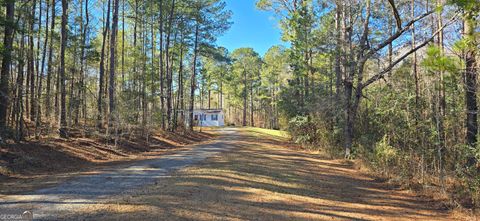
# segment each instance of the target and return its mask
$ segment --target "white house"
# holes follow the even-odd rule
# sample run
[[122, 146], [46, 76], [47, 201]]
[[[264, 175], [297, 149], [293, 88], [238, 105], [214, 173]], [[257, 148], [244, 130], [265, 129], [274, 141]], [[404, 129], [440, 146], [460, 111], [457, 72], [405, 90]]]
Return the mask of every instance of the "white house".
[[207, 127], [220, 127], [225, 125], [224, 120], [224, 114], [222, 109], [196, 109], [193, 114], [194, 116], [194, 123], [196, 126]]

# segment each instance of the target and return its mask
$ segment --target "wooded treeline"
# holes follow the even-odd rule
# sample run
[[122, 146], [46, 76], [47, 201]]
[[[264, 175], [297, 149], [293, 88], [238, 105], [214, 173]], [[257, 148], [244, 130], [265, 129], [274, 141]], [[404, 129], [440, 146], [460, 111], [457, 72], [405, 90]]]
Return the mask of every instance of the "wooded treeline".
[[[259, 96], [258, 112], [267, 110], [270, 106], [277, 105], [280, 114], [266, 114], [271, 121], [279, 117], [280, 126], [289, 130], [296, 142], [309, 146], [326, 149], [335, 155], [342, 151], [346, 158], [361, 158], [375, 169], [388, 176], [400, 177], [403, 182], [410, 184], [434, 185], [447, 192], [457, 204], [471, 205], [480, 203], [480, 149], [477, 141], [478, 133], [478, 56], [479, 44], [478, 23], [480, 4], [479, 0], [390, 0], [386, 1], [370, 0], [324, 1], [304, 0], [258, 0], [257, 5], [260, 9], [274, 11], [279, 17], [284, 39], [292, 45], [283, 56], [285, 64], [283, 68], [288, 83], [281, 83], [278, 99], [270, 99], [271, 105], [261, 105]], [[264, 66], [274, 68], [267, 61]], [[276, 64], [282, 61], [275, 59]]]
[[134, 0], [39, 0], [25, 1], [3, 0], [1, 4], [2, 42], [2, 62], [0, 92], [0, 125], [2, 138], [20, 140], [48, 135], [58, 130], [59, 135], [66, 138], [76, 130], [84, 134], [99, 133], [114, 136], [137, 128], [147, 135], [151, 129], [159, 127], [172, 131], [180, 127], [189, 128], [193, 126], [187, 115], [197, 102], [200, 56], [206, 56], [214, 51], [216, 38], [229, 28], [231, 12], [225, 9], [225, 2], [218, 0], [195, 1], [157, 0], [146, 1]]

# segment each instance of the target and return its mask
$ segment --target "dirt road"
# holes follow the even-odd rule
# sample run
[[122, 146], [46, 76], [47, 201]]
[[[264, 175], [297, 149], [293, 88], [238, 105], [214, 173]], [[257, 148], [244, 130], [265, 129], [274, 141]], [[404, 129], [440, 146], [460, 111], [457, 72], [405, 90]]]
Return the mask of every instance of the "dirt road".
[[112, 168], [95, 174], [82, 176], [52, 188], [42, 189], [29, 194], [8, 196], [0, 200], [0, 211], [13, 210], [32, 210], [35, 219], [44, 220], [54, 219], [85, 220], [453, 220], [446, 212], [434, 208], [434, 203], [429, 200], [417, 197], [405, 191], [387, 189], [384, 184], [375, 182], [373, 178], [358, 171], [342, 161], [329, 160], [319, 155], [287, 148], [281, 139], [244, 129], [224, 129], [217, 140], [208, 144], [199, 145], [191, 150], [153, 160], [143, 161], [128, 166]]
[[177, 154], [162, 156], [161, 158], [142, 161], [124, 166], [115, 167], [99, 171], [94, 174], [85, 175], [71, 180], [55, 187], [37, 190], [32, 193], [19, 195], [12, 195], [0, 198], [0, 213], [7, 211], [33, 211], [35, 219], [55, 219], [79, 210], [87, 205], [101, 203], [113, 196], [126, 194], [130, 191], [134, 191], [155, 183], [159, 181], [170, 173], [181, 168], [203, 161], [207, 158], [233, 147], [228, 141], [236, 138], [235, 129], [226, 129], [219, 132], [221, 135], [219, 139], [212, 143], [198, 145], [190, 150], [181, 152]]

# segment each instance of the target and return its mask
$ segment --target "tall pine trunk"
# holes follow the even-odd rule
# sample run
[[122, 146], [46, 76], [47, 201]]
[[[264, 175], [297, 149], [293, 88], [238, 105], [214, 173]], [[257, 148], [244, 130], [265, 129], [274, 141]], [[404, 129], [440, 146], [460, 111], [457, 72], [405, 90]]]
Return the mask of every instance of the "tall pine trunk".
[[[464, 78], [465, 80], [466, 111], [466, 144], [470, 147], [475, 148], [477, 144], [478, 124], [478, 119], [477, 92], [477, 64], [476, 57], [477, 55], [475, 46], [471, 44], [465, 54], [464, 57], [466, 67], [465, 68]], [[464, 28], [465, 38], [474, 39], [475, 35], [476, 24], [475, 17], [470, 13], [466, 13], [464, 20]], [[476, 162], [475, 156], [470, 156], [467, 165], [472, 167]]]
[[163, 130], [165, 130], [166, 126], [165, 117], [164, 111], [165, 113], [165, 105], [164, 84], [164, 74], [165, 76], [164, 69], [164, 44], [163, 40], [164, 36], [163, 37], [164, 33], [163, 25], [164, 27], [163, 16], [164, 18], [163, 9], [163, 0], [160, 0], [159, 17], [159, 25], [160, 49], [159, 47], [160, 53], [160, 57], [159, 55], [160, 61], [159, 60], [160, 64], [159, 70], [160, 74], [160, 89], [161, 121], [161, 125]]
[[34, 59], [35, 61], [34, 53], [35, 55], [34, 42], [34, 37], [35, 15], [36, 5], [37, 1], [33, 0], [32, 5], [32, 11], [30, 15], [31, 16], [30, 20], [29, 41], [28, 59], [27, 70], [28, 75], [29, 79], [29, 108], [30, 106], [29, 113], [29, 117], [31, 121], [35, 121], [35, 110], [36, 106], [35, 97], [35, 64]]
[[179, 84], [178, 92], [177, 93], [179, 94], [179, 98], [178, 103], [180, 103], [180, 118], [183, 125], [185, 125], [185, 111], [184, 92], [184, 75], [183, 71], [184, 65], [183, 67], [184, 51], [183, 44], [184, 40], [183, 31], [182, 33], [182, 39], [180, 47], [180, 51], [179, 68], [178, 80]]
[[[42, 58], [40, 69], [40, 77], [38, 81], [37, 98], [37, 107], [35, 119], [36, 123], [35, 130], [35, 135], [37, 140], [39, 137], [39, 129], [41, 122], [41, 108], [40, 103], [42, 96], [42, 90], [43, 84], [42, 84], [44, 77], [44, 69], [46, 58], [46, 54], [48, 45], [49, 33], [49, 28], [48, 24], [49, 18], [49, 9], [50, 5], [47, 0], [46, 16], [45, 25], [45, 38], [43, 47]], [[50, 110], [45, 110], [48, 111]]]
[[115, 66], [116, 62], [115, 58], [116, 54], [116, 39], [118, 26], [118, 22], [119, 0], [115, 0], [114, 5], [113, 17], [112, 30], [110, 41], [110, 57], [109, 90], [109, 128], [113, 127], [117, 119], [116, 115], [117, 115], [115, 103], [115, 86], [116, 88], [115, 81]]
[[172, 3], [171, 9], [169, 15], [168, 27], [166, 43], [165, 49], [166, 53], [166, 66], [167, 74], [166, 78], [167, 82], [167, 115], [168, 129], [171, 130], [173, 129], [172, 124], [172, 90], [173, 84], [172, 86], [173, 76], [173, 65], [171, 61], [170, 54], [170, 44], [171, 34], [173, 27], [173, 21], [175, 6], [175, 0], [173, 0]]
[[253, 127], [255, 126], [254, 119], [254, 104], [253, 87], [253, 80], [251, 80], [250, 83], [250, 126]]
[[14, 15], [15, 7], [15, 0], [6, 0], [6, 25], [4, 30], [4, 34], [3, 47], [4, 47], [2, 59], [2, 63], [0, 77], [0, 130], [4, 130], [6, 128], [7, 118], [7, 111], [9, 104], [9, 95], [8, 97], [9, 89], [8, 79], [9, 77], [12, 59], [13, 40], [13, 36], [15, 24], [14, 25], [15, 19]]
[[25, 35], [23, 31], [20, 40], [20, 46], [19, 55], [21, 59], [18, 60], [18, 65], [17, 70], [18, 70], [16, 83], [17, 83], [16, 101], [15, 103], [13, 119], [15, 122], [15, 129], [16, 133], [15, 138], [18, 141], [23, 140], [24, 136], [24, 130], [23, 113], [24, 109], [23, 108], [24, 86], [24, 67], [25, 63], [23, 58], [24, 54], [25, 42]]
[[244, 79], [243, 80], [244, 87], [243, 92], [243, 113], [242, 122], [242, 126], [247, 126], [247, 104], [248, 94], [247, 77], [247, 73], [244, 66], [243, 75]]
[[180, 46], [179, 61], [178, 80], [177, 99], [176, 106], [176, 110], [174, 114], [174, 130], [177, 128], [178, 124], [178, 114], [180, 114], [180, 119], [183, 124], [184, 122], [184, 114], [183, 93], [183, 55], [183, 42], [184, 40], [183, 31], [181, 35]]
[[90, 21], [89, 12], [88, 7], [89, 9], [89, 0], [85, 0], [85, 24], [84, 24], [82, 19], [82, 23], [83, 27], [82, 34], [82, 41], [81, 62], [81, 80], [80, 85], [81, 89], [80, 91], [81, 95], [80, 97], [82, 108], [82, 117], [84, 120], [84, 127], [86, 127], [87, 114], [86, 91], [87, 93], [85, 80], [86, 78], [86, 55], [87, 39], [88, 29]]
[[190, 91], [190, 96], [189, 117], [189, 128], [192, 132], [194, 124], [193, 126], [194, 121], [193, 117], [194, 105], [195, 98], [196, 82], [197, 62], [199, 38], [199, 25], [200, 25], [198, 21], [196, 21], [195, 31], [194, 50], [194, 54], [192, 68], [191, 84]]
[[65, 72], [65, 53], [67, 42], [67, 38], [68, 6], [68, 0], [62, 0], [62, 13], [61, 32], [61, 36], [60, 59], [60, 69], [59, 73], [60, 81], [60, 120], [59, 133], [61, 138], [67, 138], [68, 136], [66, 117], [66, 90], [65, 85], [66, 81]]
[[106, 20], [103, 32], [103, 36], [101, 53], [100, 57], [99, 78], [99, 90], [97, 100], [97, 128], [101, 129], [102, 127], [103, 129], [103, 106], [104, 86], [105, 64], [105, 50], [106, 44], [107, 34], [109, 30], [110, 22], [110, 8], [111, 0], [108, 0], [107, 9]]
[[56, 12], [55, 7], [56, 0], [52, 0], [51, 9], [52, 16], [51, 20], [50, 31], [51, 31], [50, 38], [50, 43], [48, 55], [47, 70], [46, 94], [45, 103], [45, 107], [46, 111], [45, 115], [48, 119], [50, 118], [51, 110], [51, 86], [52, 76], [54, 72], [53, 63], [53, 54], [54, 36]]

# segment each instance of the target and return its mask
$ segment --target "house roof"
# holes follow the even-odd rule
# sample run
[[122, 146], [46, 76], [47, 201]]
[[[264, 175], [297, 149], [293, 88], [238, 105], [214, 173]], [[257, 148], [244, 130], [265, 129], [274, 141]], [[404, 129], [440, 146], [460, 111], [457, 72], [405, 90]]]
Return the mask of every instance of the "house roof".
[[224, 111], [221, 109], [194, 109], [194, 112], [198, 112], [213, 113], [220, 113]]
[[[223, 111], [223, 109], [194, 109], [193, 112], [198, 112], [213, 113], [222, 113]], [[189, 110], [181, 110], [179, 111], [189, 112]]]

